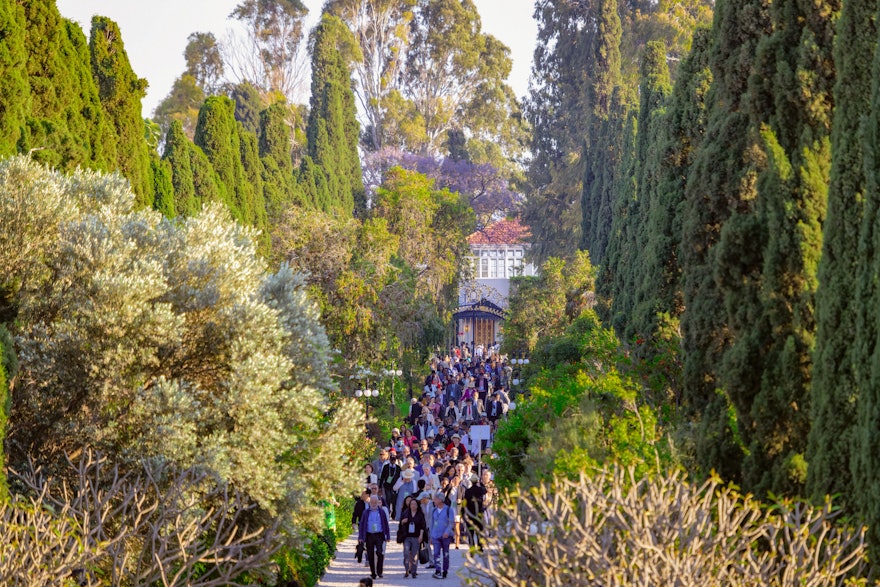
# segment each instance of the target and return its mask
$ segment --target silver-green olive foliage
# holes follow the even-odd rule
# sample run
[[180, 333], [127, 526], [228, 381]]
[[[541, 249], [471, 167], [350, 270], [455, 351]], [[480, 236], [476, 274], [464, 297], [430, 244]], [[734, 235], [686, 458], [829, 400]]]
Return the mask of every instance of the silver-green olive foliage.
[[291, 534], [322, 519], [317, 499], [356, 488], [346, 455], [359, 432], [352, 404], [328, 402], [334, 386], [328, 371], [330, 348], [315, 304], [308, 298], [304, 279], [284, 265], [273, 273], [255, 250], [254, 231], [234, 223], [222, 205], [208, 205], [195, 217], [173, 221], [152, 210], [134, 211], [134, 197], [121, 177], [80, 170], [68, 176], [48, 170], [22, 156], [0, 162], [0, 271], [18, 303], [16, 342], [22, 369], [13, 396], [10, 433], [13, 460], [32, 455], [45, 462], [59, 462], [63, 454], [85, 446], [98, 449], [124, 463], [153, 458], [208, 468], [218, 480], [246, 493], [269, 516], [282, 518]]

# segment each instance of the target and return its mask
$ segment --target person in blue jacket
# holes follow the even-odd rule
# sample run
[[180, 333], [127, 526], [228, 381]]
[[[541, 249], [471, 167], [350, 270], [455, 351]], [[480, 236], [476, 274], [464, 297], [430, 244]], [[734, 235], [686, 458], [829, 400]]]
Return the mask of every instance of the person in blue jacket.
[[378, 496], [372, 494], [369, 507], [362, 515], [359, 526], [358, 537], [359, 544], [365, 544], [371, 575], [373, 579], [382, 577], [384, 561], [385, 544], [390, 538], [390, 529], [387, 516], [384, 509], [379, 506]]
[[434, 508], [431, 514], [430, 538], [433, 546], [435, 571], [432, 577], [438, 579], [447, 577], [449, 566], [449, 551], [454, 532], [454, 513], [451, 507], [446, 504], [442, 492], [437, 492], [434, 496]]

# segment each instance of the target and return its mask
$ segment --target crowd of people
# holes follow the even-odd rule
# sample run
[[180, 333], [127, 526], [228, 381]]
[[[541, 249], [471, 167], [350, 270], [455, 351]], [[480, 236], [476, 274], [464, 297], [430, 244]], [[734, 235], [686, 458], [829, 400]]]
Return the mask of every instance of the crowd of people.
[[420, 564], [433, 571], [433, 578], [446, 579], [449, 569], [449, 553], [452, 546], [459, 550], [462, 544], [479, 548], [481, 532], [492, 520], [498, 497], [490, 467], [492, 439], [498, 422], [512, 408], [509, 391], [512, 370], [505, 359], [498, 354], [496, 345], [473, 348], [462, 345], [453, 348], [447, 356], [433, 358], [420, 393], [412, 398], [409, 412], [401, 426], [392, 430], [391, 437], [379, 444], [377, 459], [364, 465], [364, 490], [355, 508], [351, 521], [358, 533], [357, 560], [361, 563], [365, 554], [372, 580], [383, 577], [385, 549], [391, 538], [392, 519], [398, 522], [396, 542], [403, 546], [405, 577], [418, 577]]

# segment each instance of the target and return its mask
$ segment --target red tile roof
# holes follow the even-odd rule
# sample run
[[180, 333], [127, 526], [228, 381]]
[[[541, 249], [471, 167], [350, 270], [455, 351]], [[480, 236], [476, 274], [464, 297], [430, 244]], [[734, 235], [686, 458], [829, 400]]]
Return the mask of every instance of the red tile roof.
[[494, 223], [470, 235], [467, 240], [470, 245], [487, 245], [518, 244], [527, 242], [531, 235], [528, 227], [520, 223], [518, 219], [502, 220]]

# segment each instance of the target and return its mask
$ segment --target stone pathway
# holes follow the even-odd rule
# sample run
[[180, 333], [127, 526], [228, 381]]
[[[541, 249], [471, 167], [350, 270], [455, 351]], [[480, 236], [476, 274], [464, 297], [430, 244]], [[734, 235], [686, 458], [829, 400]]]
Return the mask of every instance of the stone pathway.
[[[383, 578], [374, 580], [374, 585], [385, 587], [458, 587], [464, 584], [457, 574], [462, 568], [464, 563], [464, 554], [467, 548], [466, 542], [461, 545], [459, 550], [455, 550], [454, 544], [450, 550], [450, 567], [447, 579], [441, 580], [432, 578], [433, 569], [429, 569], [421, 564], [417, 578], [404, 577], [402, 546], [394, 541], [397, 530], [397, 522], [391, 521], [391, 542], [386, 545]], [[358, 536], [354, 532], [350, 537], [339, 544], [337, 549], [336, 558], [332, 560], [322, 579], [318, 583], [318, 587], [356, 587], [361, 578], [370, 576], [369, 567], [357, 563], [354, 555]], [[365, 553], [363, 562], [367, 562]]]

